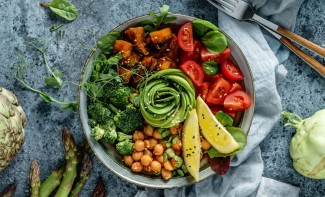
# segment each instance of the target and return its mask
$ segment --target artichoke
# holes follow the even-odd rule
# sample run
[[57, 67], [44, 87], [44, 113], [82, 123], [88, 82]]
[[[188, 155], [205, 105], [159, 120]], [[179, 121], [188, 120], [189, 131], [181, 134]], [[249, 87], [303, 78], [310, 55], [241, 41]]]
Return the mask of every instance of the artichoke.
[[26, 122], [26, 118], [25, 114], [23, 110], [19, 104], [17, 98], [13, 93], [9, 91], [4, 88], [0, 87], [0, 172], [5, 168], [16, 155], [24, 142], [25, 137], [24, 130], [24, 126]]

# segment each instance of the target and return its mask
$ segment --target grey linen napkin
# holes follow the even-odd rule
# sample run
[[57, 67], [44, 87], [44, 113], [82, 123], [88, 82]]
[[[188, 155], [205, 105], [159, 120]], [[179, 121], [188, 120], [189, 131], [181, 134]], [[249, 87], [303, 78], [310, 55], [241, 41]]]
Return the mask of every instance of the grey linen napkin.
[[[135, 197], [156, 196], [173, 196], [183, 197], [187, 196], [191, 197], [202, 196], [229, 197], [262, 196], [279, 196], [294, 197], [299, 195], [299, 188], [274, 180], [268, 178], [262, 177], [263, 169], [263, 162], [259, 145], [260, 143], [271, 130], [274, 125], [279, 120], [281, 109], [281, 100], [278, 94], [276, 85], [285, 78], [287, 71], [281, 63], [288, 58], [289, 53], [277, 40], [273, 38], [266, 32], [261, 30], [258, 25], [250, 22], [243, 22], [233, 19], [219, 11], [219, 28], [226, 32], [239, 45], [246, 57], [252, 69], [255, 84], [256, 96], [255, 112], [253, 122], [248, 137], [248, 143], [246, 148], [232, 160], [231, 167], [226, 175], [222, 176], [216, 175], [194, 185], [185, 187], [165, 190], [159, 190], [147, 188], [143, 191], [139, 191]], [[284, 27], [293, 29], [297, 13], [303, 1], [304, 0], [251, 0], [251, 5], [256, 9], [258, 14]]]

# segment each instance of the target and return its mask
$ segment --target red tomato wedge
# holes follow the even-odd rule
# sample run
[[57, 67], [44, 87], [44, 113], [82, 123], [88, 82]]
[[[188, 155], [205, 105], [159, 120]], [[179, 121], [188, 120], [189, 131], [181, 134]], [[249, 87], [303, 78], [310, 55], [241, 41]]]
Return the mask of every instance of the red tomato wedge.
[[201, 66], [196, 63], [197, 62], [191, 61], [187, 61], [179, 67], [185, 74], [187, 74], [195, 86], [200, 87], [202, 85], [204, 77], [204, 72]]
[[224, 76], [219, 72], [215, 75], [209, 75], [205, 74], [204, 82], [205, 81], [214, 82], [219, 78]]
[[199, 89], [198, 95], [205, 101], [206, 101], [206, 97], [209, 91], [210, 82], [203, 82], [200, 88]]
[[222, 52], [217, 54], [209, 52], [204, 46], [201, 51], [201, 62], [211, 61], [215, 61], [217, 63], [221, 63], [228, 59], [230, 56], [230, 50], [231, 49], [227, 48], [223, 51]]
[[190, 60], [192, 61], [199, 62], [200, 60], [200, 56], [201, 48], [203, 47], [199, 41], [194, 40], [194, 50], [189, 52], [187, 51], [182, 51], [180, 57], [180, 62], [181, 64], [185, 63], [185, 62]]
[[230, 83], [222, 77], [220, 77], [211, 85], [209, 93], [207, 95], [206, 99], [206, 103], [210, 106], [214, 105], [218, 105], [223, 104], [224, 100], [228, 93], [230, 89]]
[[194, 50], [193, 37], [192, 23], [190, 22], [188, 22], [183, 25], [178, 32], [178, 43], [182, 50], [186, 51], [190, 51], [189, 52]]
[[235, 91], [236, 92], [231, 93], [227, 96], [226, 97], [224, 101], [224, 108], [230, 111], [242, 111], [248, 109], [251, 105], [251, 99], [249, 95], [243, 91], [239, 90]]
[[221, 66], [221, 70], [223, 75], [227, 78], [231, 80], [237, 81], [238, 80], [242, 80], [244, 77], [240, 70], [231, 60], [226, 60], [228, 61], [223, 62]]
[[238, 90], [243, 90], [242, 86], [238, 83], [233, 81], [230, 81], [231, 87], [230, 91], [228, 92], [230, 93], [234, 92]]

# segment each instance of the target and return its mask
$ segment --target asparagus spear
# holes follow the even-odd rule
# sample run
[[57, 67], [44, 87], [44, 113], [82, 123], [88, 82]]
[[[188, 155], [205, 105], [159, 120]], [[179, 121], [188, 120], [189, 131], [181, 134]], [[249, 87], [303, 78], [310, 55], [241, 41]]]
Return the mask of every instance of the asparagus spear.
[[97, 181], [97, 182], [96, 186], [93, 192], [92, 197], [106, 197], [106, 193], [105, 186], [101, 178]]
[[85, 152], [83, 156], [82, 165], [80, 172], [79, 179], [76, 183], [74, 187], [69, 196], [72, 197], [78, 197], [81, 190], [87, 179], [89, 178], [90, 174], [93, 164], [91, 159], [89, 155]]
[[30, 189], [31, 197], [39, 197], [40, 179], [40, 172], [39, 167], [37, 161], [33, 160], [31, 163], [30, 170], [30, 177], [29, 175], [30, 183]]
[[[60, 185], [63, 175], [65, 169], [65, 165], [63, 165], [53, 171], [52, 172], [50, 176], [43, 182], [42, 183], [40, 187], [40, 197], [47, 197]], [[78, 164], [81, 160], [81, 154], [84, 152], [90, 152], [91, 150], [87, 141], [85, 140], [79, 144], [78, 147], [77, 155], [78, 157]]]
[[59, 188], [56, 194], [55, 193], [55, 197], [67, 197], [69, 194], [73, 185], [74, 181], [76, 177], [76, 167], [78, 162], [77, 155], [77, 149], [73, 136], [67, 129], [63, 129], [62, 132], [62, 139], [65, 151], [65, 155], [66, 163], [65, 170], [63, 174], [63, 178]]
[[15, 182], [14, 182], [8, 186], [5, 190], [0, 193], [0, 197], [12, 197], [16, 190], [17, 184], [16, 180]]
[[65, 166], [63, 165], [53, 171], [52, 171], [51, 175], [41, 184], [40, 189], [40, 197], [46, 197], [50, 196], [51, 193], [60, 185], [63, 175], [65, 168]]

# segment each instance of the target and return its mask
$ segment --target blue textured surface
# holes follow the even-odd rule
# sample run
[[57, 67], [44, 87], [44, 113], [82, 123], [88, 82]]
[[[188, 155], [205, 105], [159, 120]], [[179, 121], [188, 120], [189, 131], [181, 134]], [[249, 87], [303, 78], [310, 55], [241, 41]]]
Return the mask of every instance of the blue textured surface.
[[[23, 42], [39, 37], [47, 40], [52, 38], [47, 54], [51, 66], [62, 70], [65, 75], [65, 80], [74, 82], [78, 81], [82, 66], [97, 38], [125, 20], [148, 13], [149, 10], [156, 10], [163, 4], [171, 5], [171, 12], [191, 15], [217, 23], [217, 14], [215, 9], [204, 1], [198, 0], [185, 0], [175, 1], [167, 0], [151, 1], [147, 0], [119, 1], [97, 1], [93, 0], [83, 1], [72, 1], [80, 12], [79, 16], [74, 22], [63, 25], [62, 29], [66, 31], [63, 38], [48, 31], [52, 24], [58, 24], [63, 22], [47, 10], [39, 6], [38, 1], [26, 0], [0, 0], [0, 44], [1, 48], [0, 59], [0, 86], [4, 86], [16, 94], [27, 114], [28, 120], [26, 128], [26, 141], [23, 148], [7, 169], [0, 173], [0, 191], [16, 178], [18, 185], [16, 196], [29, 196], [28, 179], [30, 162], [34, 159], [40, 163], [42, 180], [63, 161], [63, 150], [61, 142], [61, 128], [66, 127], [73, 131], [76, 141], [81, 142], [84, 138], [78, 115], [67, 110], [63, 111], [56, 106], [43, 103], [38, 95], [23, 88], [13, 77], [13, 66], [22, 56], [34, 64], [26, 75], [26, 79], [31, 86], [48, 92], [59, 100], [76, 100], [77, 94], [77, 86], [67, 83], [58, 92], [44, 87], [43, 78], [47, 73], [46, 69], [42, 62], [40, 54], [23, 46]], [[284, 109], [290, 111], [294, 111], [303, 117], [310, 116], [316, 111], [325, 107], [325, 80], [292, 53], [289, 60], [285, 62], [285, 66], [288, 70], [288, 75], [286, 80], [280, 84], [279, 89]], [[284, 129], [279, 122], [261, 145], [263, 158], [265, 165], [264, 176], [268, 177], [301, 187], [300, 196], [325, 196], [325, 181], [305, 178], [294, 171], [288, 151], [289, 142], [294, 133], [294, 129]], [[312, 41], [325, 47], [324, 27], [325, 19], [325, 3], [317, 0], [310, 0], [305, 2], [299, 12], [295, 32]], [[94, 166], [91, 177], [87, 182], [81, 196], [89, 196], [94, 188], [96, 180], [99, 176], [103, 177], [109, 196], [133, 196], [136, 192], [138, 187], [123, 180], [112, 173], [94, 156]], [[324, 58], [316, 57], [321, 63], [325, 64]]]

